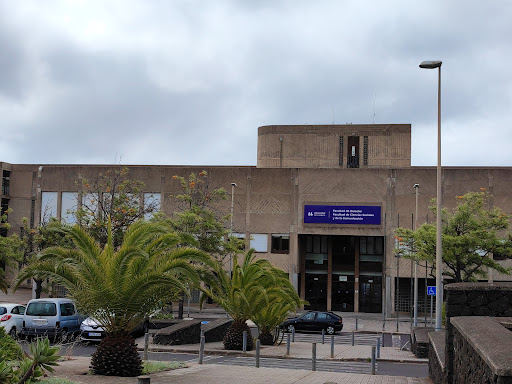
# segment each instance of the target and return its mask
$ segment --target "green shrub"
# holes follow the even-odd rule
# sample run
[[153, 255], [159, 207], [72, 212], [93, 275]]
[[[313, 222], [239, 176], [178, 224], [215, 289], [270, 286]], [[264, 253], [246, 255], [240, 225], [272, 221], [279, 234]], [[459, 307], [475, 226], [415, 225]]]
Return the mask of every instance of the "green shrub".
[[15, 340], [5, 333], [4, 327], [0, 327], [0, 361], [12, 361], [19, 360], [23, 359], [23, 352], [21, 348]]
[[152, 319], [174, 319], [174, 317], [172, 313], [158, 313], [153, 316], [152, 315]]

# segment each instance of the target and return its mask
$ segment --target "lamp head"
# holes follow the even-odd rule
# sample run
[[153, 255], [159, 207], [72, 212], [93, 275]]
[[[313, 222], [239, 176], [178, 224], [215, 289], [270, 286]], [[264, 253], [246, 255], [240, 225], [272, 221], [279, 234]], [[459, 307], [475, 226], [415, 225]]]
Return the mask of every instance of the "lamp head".
[[237, 187], [237, 184], [235, 183], [231, 183], [232, 187]]
[[413, 188], [419, 188], [419, 184], [415, 183], [417, 184], [414, 184]]
[[423, 61], [419, 66], [420, 68], [433, 69], [441, 67], [442, 63], [442, 61]]

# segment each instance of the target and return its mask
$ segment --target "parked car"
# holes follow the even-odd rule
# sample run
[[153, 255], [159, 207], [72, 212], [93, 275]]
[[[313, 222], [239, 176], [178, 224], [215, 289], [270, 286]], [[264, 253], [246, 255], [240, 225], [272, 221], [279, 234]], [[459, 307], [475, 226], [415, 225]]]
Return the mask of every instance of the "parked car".
[[343, 329], [343, 321], [341, 317], [331, 312], [310, 311], [301, 316], [289, 319], [281, 324], [281, 329], [282, 328], [289, 332], [298, 331], [320, 331], [324, 330], [327, 334], [331, 335]]
[[16, 338], [21, 331], [23, 322], [23, 317], [25, 310], [25, 306], [20, 304], [8, 303], [0, 303], [0, 327], [3, 327], [6, 333], [10, 335], [11, 337]]
[[78, 334], [80, 330], [80, 324], [83, 318], [76, 310], [75, 304], [72, 300], [64, 298], [46, 298], [44, 299], [33, 299], [28, 302], [23, 319], [23, 326], [21, 332], [24, 337], [40, 336], [57, 337], [61, 337], [70, 334]]
[[[81, 323], [80, 328], [80, 337], [81, 341], [90, 342], [100, 342], [106, 335], [106, 333], [102, 326], [99, 324], [97, 320], [92, 317], [88, 317]], [[147, 332], [149, 328], [149, 322], [150, 321], [146, 320], [139, 325], [130, 333], [133, 335], [143, 334]]]

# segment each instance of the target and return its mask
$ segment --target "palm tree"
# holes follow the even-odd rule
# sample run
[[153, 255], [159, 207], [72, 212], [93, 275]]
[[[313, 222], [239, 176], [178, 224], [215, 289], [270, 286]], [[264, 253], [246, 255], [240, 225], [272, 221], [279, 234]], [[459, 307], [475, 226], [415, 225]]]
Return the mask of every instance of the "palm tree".
[[200, 271], [210, 260], [209, 256], [197, 249], [181, 246], [182, 240], [177, 234], [171, 233], [162, 225], [140, 221], [133, 224], [129, 227], [119, 248], [114, 247], [111, 223], [109, 219], [107, 231], [107, 242], [103, 248], [95, 239], [82, 228], [78, 226], [63, 229], [74, 244], [74, 248], [50, 247], [41, 251], [36, 260], [21, 271], [17, 277], [15, 287], [27, 279], [35, 275], [50, 279], [68, 290], [70, 297], [74, 299], [79, 310], [95, 318], [105, 330], [107, 334], [92, 357], [91, 364], [95, 373], [108, 375], [131, 376], [139, 375], [141, 371], [141, 363], [134, 341], [129, 332], [167, 301], [177, 291], [184, 290], [188, 284], [198, 284]]
[[206, 280], [206, 286], [201, 288], [203, 294], [200, 301], [201, 306], [208, 295], [233, 318], [233, 322], [228, 330], [224, 339], [224, 348], [229, 349], [242, 350], [243, 342], [243, 330], [249, 335], [247, 342], [247, 350], [252, 350], [253, 342], [247, 320], [252, 319], [259, 309], [267, 307], [272, 300], [279, 295], [278, 291], [282, 289], [284, 272], [275, 268], [266, 260], [262, 259], [256, 260], [252, 249], [247, 252], [241, 265], [235, 256], [231, 279], [229, 273], [223, 269], [222, 265], [218, 263], [215, 268], [215, 276], [213, 280]]
[[274, 286], [267, 288], [268, 302], [266, 306], [260, 308], [252, 315], [251, 320], [257, 325], [259, 332], [259, 338], [262, 345], [274, 345], [279, 335], [279, 326], [288, 316], [290, 312], [294, 312], [303, 305], [307, 305], [308, 302], [301, 300], [298, 295], [285, 272], [279, 269], [274, 268], [273, 272], [276, 276], [276, 283]]
[[7, 281], [5, 277], [4, 271], [1, 268], [0, 270], [0, 291], [5, 292], [3, 293], [7, 294], [8, 285]]

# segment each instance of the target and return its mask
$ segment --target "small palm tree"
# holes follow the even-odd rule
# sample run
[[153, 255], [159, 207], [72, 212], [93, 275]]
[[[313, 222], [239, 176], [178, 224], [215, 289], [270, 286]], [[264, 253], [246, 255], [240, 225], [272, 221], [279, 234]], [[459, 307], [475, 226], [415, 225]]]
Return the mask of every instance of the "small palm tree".
[[199, 280], [199, 271], [210, 262], [209, 256], [196, 249], [178, 245], [182, 244], [181, 238], [164, 227], [158, 224], [139, 221], [129, 227], [119, 248], [115, 248], [113, 242], [112, 227], [109, 220], [107, 242], [103, 249], [98, 242], [80, 226], [63, 229], [74, 244], [74, 248], [53, 247], [44, 249], [38, 256], [35, 262], [23, 269], [16, 278], [15, 287], [25, 280], [35, 275], [50, 279], [66, 288], [80, 310], [94, 317], [106, 331], [107, 335], [102, 341], [92, 358], [91, 363], [94, 372], [98, 374], [126, 376], [135, 376], [141, 374], [141, 361], [137, 352], [134, 340], [129, 334], [133, 329], [171, 297], [177, 291], [184, 290], [188, 284], [197, 284]]
[[257, 325], [259, 332], [259, 338], [262, 345], [274, 345], [279, 335], [279, 326], [288, 316], [290, 312], [294, 312], [303, 305], [307, 305], [308, 302], [301, 300], [298, 295], [285, 272], [279, 269], [274, 268], [273, 272], [276, 276], [275, 285], [267, 288], [268, 303], [265, 307], [257, 308], [256, 312], [252, 315], [251, 320]]
[[215, 267], [215, 277], [211, 280], [206, 280], [206, 286], [201, 288], [203, 294], [200, 301], [201, 306], [208, 295], [233, 318], [233, 323], [228, 330], [224, 339], [224, 347], [227, 349], [242, 350], [243, 342], [243, 332], [246, 331], [249, 336], [247, 340], [247, 350], [252, 350], [253, 344], [250, 329], [246, 322], [253, 317], [258, 310], [269, 305], [271, 299], [277, 295], [277, 290], [281, 289], [283, 272], [274, 268], [266, 259], [255, 260], [252, 249], [246, 253], [242, 264], [239, 264], [235, 256], [232, 278], [219, 262]]

